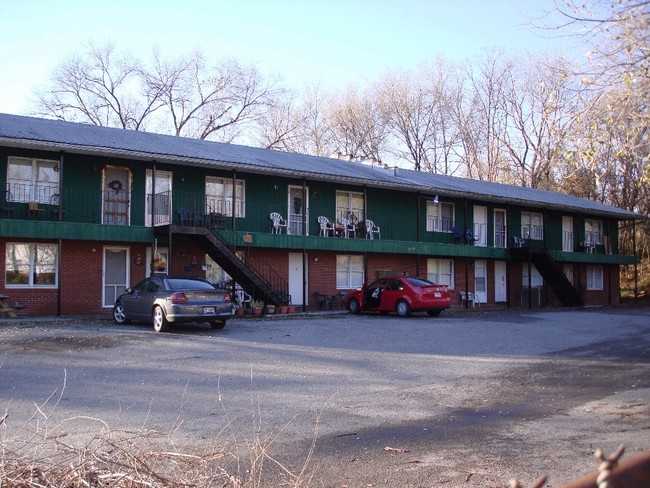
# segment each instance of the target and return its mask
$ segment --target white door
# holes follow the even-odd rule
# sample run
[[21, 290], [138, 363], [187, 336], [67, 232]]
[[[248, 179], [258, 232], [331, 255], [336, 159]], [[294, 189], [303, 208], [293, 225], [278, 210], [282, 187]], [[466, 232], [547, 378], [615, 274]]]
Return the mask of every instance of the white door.
[[562, 250], [570, 252], [574, 250], [573, 239], [573, 218], [570, 216], [562, 216]]
[[475, 260], [475, 301], [479, 303], [487, 303], [487, 262], [484, 260]]
[[304, 274], [303, 261], [303, 257], [302, 253], [289, 253], [289, 293], [291, 296], [292, 305], [303, 305], [304, 301], [303, 288], [303, 278]]
[[477, 239], [474, 245], [483, 246], [487, 246], [487, 207], [483, 206], [476, 206], [475, 204], [473, 213], [474, 217], [474, 239]]
[[129, 270], [129, 248], [105, 247], [103, 259], [103, 290], [102, 307], [113, 307], [116, 298], [124, 292], [128, 288]]
[[[288, 224], [287, 233], [294, 235], [308, 235], [309, 222], [308, 205], [308, 188], [305, 188], [303, 200], [303, 187], [299, 186], [288, 186]], [[304, 225], [305, 221], [307, 224], [306, 229]], [[305, 198], [307, 201], [303, 201]]]
[[495, 274], [494, 278], [495, 282], [495, 302], [506, 302], [507, 300], [506, 261], [495, 261], [494, 265], [495, 267]]
[[[155, 190], [155, 208], [154, 225], [165, 225], [170, 223], [171, 211], [172, 172], [156, 171]], [[146, 179], [145, 196], [145, 226], [152, 226], [151, 214], [152, 212], [152, 192], [153, 172], [147, 169]]]

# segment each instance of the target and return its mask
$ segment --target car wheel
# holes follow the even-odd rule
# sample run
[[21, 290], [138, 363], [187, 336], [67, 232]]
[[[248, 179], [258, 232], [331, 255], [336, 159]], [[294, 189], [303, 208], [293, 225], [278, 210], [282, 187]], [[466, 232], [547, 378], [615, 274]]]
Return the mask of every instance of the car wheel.
[[126, 324], [130, 322], [126, 317], [124, 310], [124, 306], [123, 306], [122, 302], [118, 302], [114, 305], [113, 312], [113, 317], [115, 322], [119, 324]]
[[402, 299], [397, 302], [396, 307], [396, 311], [398, 315], [402, 317], [406, 317], [410, 315], [411, 314], [411, 310], [410, 306], [407, 301], [406, 301]]
[[166, 318], [163, 310], [161, 306], [156, 306], [153, 311], [152, 319], [153, 327], [156, 332], [165, 332], [169, 329], [170, 325]]
[[440, 315], [442, 310], [438, 310], [440, 309], [436, 310], [429, 310], [428, 309], [427, 314], [432, 317], [436, 317]]
[[359, 314], [361, 310], [359, 302], [355, 299], [351, 299], [348, 304], [348, 311], [353, 314]]
[[226, 323], [225, 319], [221, 321], [214, 321], [210, 322], [211, 327], [214, 329], [222, 329], [225, 327]]

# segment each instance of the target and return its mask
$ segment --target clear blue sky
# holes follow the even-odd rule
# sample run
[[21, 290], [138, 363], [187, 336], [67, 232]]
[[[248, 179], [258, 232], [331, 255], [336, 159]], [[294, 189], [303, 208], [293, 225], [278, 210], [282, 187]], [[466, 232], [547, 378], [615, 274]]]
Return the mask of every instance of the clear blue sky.
[[[461, 60], [479, 54], [484, 48], [499, 47], [520, 54], [557, 53], [566, 48], [560, 42], [543, 38], [529, 26], [526, 16], [537, 17], [554, 8], [551, 0], [213, 0], [0, 0], [0, 31], [2, 46], [0, 50], [0, 112], [26, 114], [32, 90], [47, 78], [55, 66], [91, 41], [99, 45], [109, 41], [143, 59], [149, 58], [154, 47], [159, 47], [164, 58], [168, 58], [200, 48], [210, 60], [232, 55], [244, 63], [256, 63], [263, 74], [281, 74], [288, 85], [300, 87], [307, 82], [317, 82], [336, 88], [376, 79], [386, 69], [412, 69], [441, 53], [452, 59]], [[563, 53], [574, 58], [577, 53]]]

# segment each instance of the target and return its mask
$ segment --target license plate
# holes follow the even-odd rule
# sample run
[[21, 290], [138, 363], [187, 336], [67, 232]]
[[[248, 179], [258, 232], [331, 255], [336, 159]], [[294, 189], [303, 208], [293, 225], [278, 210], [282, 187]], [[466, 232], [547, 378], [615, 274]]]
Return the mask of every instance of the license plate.
[[434, 297], [439, 298], [441, 298], [442, 294], [441, 296], [441, 292], [434, 292]]
[[203, 307], [203, 314], [215, 314], [216, 312], [216, 311], [215, 307]]

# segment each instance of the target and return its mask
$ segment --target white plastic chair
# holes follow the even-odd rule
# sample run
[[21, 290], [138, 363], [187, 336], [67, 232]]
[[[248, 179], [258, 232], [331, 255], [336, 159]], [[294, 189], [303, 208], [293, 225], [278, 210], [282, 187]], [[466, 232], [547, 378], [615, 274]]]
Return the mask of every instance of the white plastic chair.
[[272, 233], [277, 234], [281, 234], [283, 227], [288, 234], [287, 228], [287, 224], [283, 217], [278, 213], [274, 212], [270, 214], [270, 218], [272, 222]]
[[319, 216], [317, 220], [319, 224], [320, 228], [320, 236], [327, 237], [334, 235], [334, 225], [330, 222], [328, 218], [324, 216]]
[[252, 298], [251, 295], [247, 294], [243, 289], [236, 289], [235, 291], [235, 295], [237, 303], [238, 306], [243, 307], [248, 303], [250, 303]]
[[345, 238], [351, 237], [349, 236], [352, 235], [352, 237], [356, 237], [356, 226], [349, 220], [345, 218], [341, 218], [340, 222], [343, 227], [344, 235]]
[[376, 234], [378, 239], [381, 239], [380, 232], [380, 227], [379, 227], [371, 220], [365, 220], [367, 238], [370, 239], [374, 239], [374, 235]]

